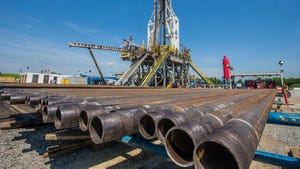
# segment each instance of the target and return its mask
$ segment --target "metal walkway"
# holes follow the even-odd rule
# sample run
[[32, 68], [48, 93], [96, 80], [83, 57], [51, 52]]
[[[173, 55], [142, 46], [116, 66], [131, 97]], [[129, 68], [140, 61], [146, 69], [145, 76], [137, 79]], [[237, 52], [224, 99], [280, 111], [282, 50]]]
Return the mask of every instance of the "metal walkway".
[[195, 65], [191, 62], [189, 62], [190, 65], [197, 74], [209, 85], [213, 85], [213, 83], [209, 78], [204, 75], [205, 74], [201, 72], [196, 66], [197, 65]]
[[142, 53], [139, 57], [128, 69], [120, 78], [116, 83], [116, 85], [121, 85], [128, 81], [128, 80], [132, 75], [139, 67], [150, 54], [148, 53]]
[[157, 59], [152, 66], [144, 76], [139, 85], [139, 86], [144, 87], [148, 86], [151, 81], [156, 73], [163, 63], [167, 58], [169, 55], [169, 51], [167, 50], [162, 52], [161, 53]]

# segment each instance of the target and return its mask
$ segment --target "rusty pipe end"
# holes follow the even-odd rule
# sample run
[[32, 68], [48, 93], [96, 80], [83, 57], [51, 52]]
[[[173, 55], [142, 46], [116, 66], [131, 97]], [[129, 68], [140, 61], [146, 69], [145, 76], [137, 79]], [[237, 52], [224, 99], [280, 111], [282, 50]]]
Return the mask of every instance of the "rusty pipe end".
[[42, 109], [42, 116], [43, 122], [48, 122], [48, 107], [46, 106], [42, 106], [41, 111]]
[[239, 120], [232, 119], [223, 126], [219, 128], [202, 140], [198, 142], [195, 149], [193, 153], [193, 160], [196, 168], [231, 168], [235, 169], [242, 168], [249, 168], [254, 156], [259, 140], [259, 136], [255, 135], [259, 133], [252, 127], [250, 123]]
[[165, 144], [166, 142], [166, 141], [165, 137], [167, 133], [170, 129], [176, 125], [171, 119], [165, 118], [163, 119], [161, 119], [158, 123], [156, 129], [156, 134], [158, 138], [161, 142], [161, 143]]
[[85, 112], [84, 110], [80, 112], [80, 115], [78, 119], [79, 123], [79, 128], [80, 126], [81, 131], [87, 131], [88, 129], [88, 123], [89, 119], [86, 110]]
[[54, 118], [53, 116], [55, 128], [57, 129], [61, 129], [62, 127], [62, 112], [60, 108], [58, 108], [55, 113]]
[[44, 105], [46, 106], [42, 106], [42, 118], [44, 123], [54, 122], [54, 117], [56, 116], [56, 112], [58, 107], [56, 106], [52, 106]]
[[194, 144], [193, 140], [187, 132], [179, 128], [175, 127], [174, 127], [166, 133], [166, 141], [165, 145], [167, 152], [167, 153], [172, 161], [178, 165], [182, 167], [188, 167], [193, 165], [193, 156]]
[[80, 112], [78, 110], [76, 106], [74, 108], [73, 105], [68, 105], [70, 106], [62, 107], [63, 106], [58, 107], [55, 113], [54, 119], [54, 123], [57, 130], [58, 129], [67, 128], [78, 127], [78, 117]]
[[9, 104], [24, 104], [26, 101], [26, 96], [20, 95], [22, 96], [11, 96], [9, 102]]
[[193, 159], [194, 163], [196, 169], [201, 169], [205, 168], [210, 169], [225, 169], [229, 168], [233, 169], [237, 169], [239, 168], [236, 160], [232, 154], [222, 143], [213, 141], [205, 141], [197, 146], [194, 151], [193, 155]]
[[95, 144], [99, 144], [103, 143], [103, 139], [102, 138], [104, 133], [103, 128], [102, 122], [101, 121], [99, 117], [97, 116], [93, 116], [95, 117], [92, 117], [90, 122], [89, 123], [89, 130], [90, 136], [92, 140]]
[[156, 137], [155, 131], [155, 127], [156, 125], [154, 120], [152, 116], [148, 115], [144, 115], [140, 120], [139, 125], [138, 124], [140, 134], [146, 139], [152, 139]]
[[27, 102], [27, 105], [30, 106], [38, 105], [39, 103], [40, 98], [38, 97], [30, 97]]

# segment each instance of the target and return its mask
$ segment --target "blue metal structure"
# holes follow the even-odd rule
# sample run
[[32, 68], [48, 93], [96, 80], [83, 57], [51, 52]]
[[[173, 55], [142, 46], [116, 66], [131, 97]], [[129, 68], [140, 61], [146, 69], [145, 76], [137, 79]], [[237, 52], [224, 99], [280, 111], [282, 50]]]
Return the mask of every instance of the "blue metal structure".
[[274, 112], [270, 112], [267, 123], [277, 124], [281, 125], [298, 126], [300, 126], [300, 114], [290, 113]]
[[292, 157], [280, 155], [281, 154], [276, 154], [262, 151], [258, 150], [255, 153], [255, 155], [254, 160], [270, 164], [280, 166], [291, 169], [299, 169], [300, 167], [300, 159]]
[[[83, 77], [87, 77], [87, 84], [90, 85], [96, 84], [100, 84], [103, 80], [100, 76], [91, 74], [84, 74], [80, 75]], [[113, 84], [117, 82], [118, 80], [118, 78], [114, 76], [104, 76], [105, 82], [106, 80], [109, 84]]]
[[134, 147], [138, 147], [145, 150], [152, 152], [156, 154], [158, 154], [167, 158], [168, 158], [167, 152], [166, 151], [164, 147], [159, 145], [152, 144], [149, 140], [143, 139], [145, 138], [139, 137], [125, 136], [121, 138], [121, 142]]

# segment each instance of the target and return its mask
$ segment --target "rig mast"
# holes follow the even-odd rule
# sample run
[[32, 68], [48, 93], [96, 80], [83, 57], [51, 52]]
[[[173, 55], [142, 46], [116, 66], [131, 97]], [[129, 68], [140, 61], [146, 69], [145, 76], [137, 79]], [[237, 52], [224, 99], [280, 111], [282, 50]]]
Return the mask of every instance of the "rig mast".
[[[189, 87], [190, 82], [189, 69], [191, 67], [209, 86], [213, 84], [192, 62], [189, 49], [184, 48], [180, 49], [179, 40], [179, 21], [172, 8], [172, 0], [154, 0], [154, 9], [152, 14], [148, 23], [148, 30], [147, 49], [137, 46], [130, 42], [121, 48], [100, 45], [77, 43], [70, 43], [70, 47], [88, 48], [91, 54], [91, 49], [107, 50], [120, 52], [122, 60], [127, 61], [131, 61], [131, 65], [115, 84], [117, 85], [132, 85], [145, 87], [148, 86], [157, 86], [170, 87], [174, 85], [185, 87]], [[101, 77], [101, 71], [94, 58], [93, 59]]]
[[154, 9], [151, 17], [148, 23], [148, 45], [147, 49], [150, 51], [157, 46], [163, 45], [167, 45], [171, 46], [176, 49], [179, 50], [179, 21], [172, 8], [172, 0], [154, 0]]

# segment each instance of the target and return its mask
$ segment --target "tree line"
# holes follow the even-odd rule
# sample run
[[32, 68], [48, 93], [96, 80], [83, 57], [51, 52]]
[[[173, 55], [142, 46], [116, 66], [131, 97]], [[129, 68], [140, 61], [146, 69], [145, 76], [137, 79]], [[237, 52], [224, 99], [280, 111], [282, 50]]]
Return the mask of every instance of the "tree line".
[[[283, 80], [286, 85], [292, 88], [295, 87], [300, 87], [300, 78], [284, 78]], [[255, 80], [259, 81], [263, 81], [272, 80], [275, 82], [277, 86], [280, 86], [281, 84], [281, 79], [279, 77], [271, 78], [264, 78], [264, 79], [260, 77], [256, 78]], [[223, 83], [222, 80], [215, 77], [210, 77], [209, 79], [215, 84], [221, 84]], [[242, 79], [240, 79], [235, 82], [241, 83], [242, 81]]]

